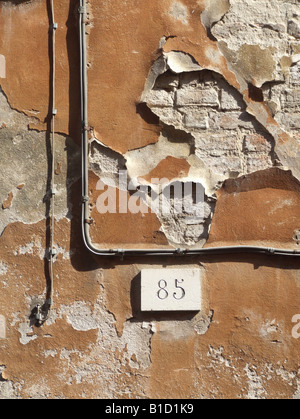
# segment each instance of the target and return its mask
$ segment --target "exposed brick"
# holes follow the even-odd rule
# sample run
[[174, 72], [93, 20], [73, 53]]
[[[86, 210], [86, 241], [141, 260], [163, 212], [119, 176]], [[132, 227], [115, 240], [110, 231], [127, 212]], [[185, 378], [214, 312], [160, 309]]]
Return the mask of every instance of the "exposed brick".
[[172, 107], [174, 103], [174, 93], [172, 92], [168, 92], [164, 90], [160, 89], [161, 90], [152, 90], [150, 94], [146, 98], [148, 106], [152, 107], [156, 106], [157, 107]]
[[272, 145], [263, 135], [257, 134], [253, 133], [255, 134], [250, 134], [245, 136], [244, 143], [244, 150], [247, 152], [258, 153], [256, 152], [263, 153], [268, 153], [272, 150]]
[[164, 124], [171, 125], [180, 128], [182, 125], [183, 116], [182, 113], [178, 112], [174, 107], [151, 107], [151, 110], [157, 115], [158, 115], [161, 120]]
[[284, 91], [281, 97], [282, 105], [283, 108], [296, 108], [300, 106], [300, 88], [295, 88], [297, 89], [291, 89]]
[[290, 83], [296, 85], [300, 85], [300, 63], [299, 63], [295, 66], [291, 67], [290, 74]]
[[288, 33], [296, 38], [300, 39], [300, 27], [299, 23], [292, 19], [288, 23]]
[[202, 89], [204, 90], [196, 89], [181, 89], [177, 91], [176, 98], [176, 105], [179, 106], [195, 106], [193, 105], [201, 106], [218, 107], [219, 105], [218, 93], [213, 87], [208, 89]]
[[187, 112], [184, 118], [184, 124], [186, 128], [195, 129], [195, 130], [199, 129], [203, 130], [208, 129], [209, 126], [208, 117], [207, 113], [196, 110], [193, 113], [191, 109], [190, 112]]
[[225, 175], [228, 173], [232, 172], [238, 174], [242, 172], [242, 164], [241, 159], [237, 156], [221, 156], [217, 159], [209, 156], [205, 158], [201, 157], [207, 166], [217, 173], [221, 175]]
[[300, 119], [299, 112], [293, 113], [281, 114], [279, 117], [279, 119], [283, 125], [287, 127], [288, 129], [295, 130], [300, 129]]
[[271, 156], [267, 155], [259, 155], [255, 154], [253, 155], [248, 155], [246, 159], [246, 163], [247, 173], [252, 173], [256, 171], [268, 169], [272, 164]]
[[245, 105], [241, 96], [241, 95], [232, 88], [225, 86], [224, 87], [221, 91], [220, 108], [223, 110], [240, 110], [245, 108]]
[[210, 134], [212, 135], [207, 134], [202, 136], [197, 136], [195, 144], [196, 146], [196, 152], [199, 156], [208, 155], [216, 157], [228, 154], [229, 151], [237, 151], [237, 141], [238, 141], [237, 137], [233, 135], [229, 136], [214, 134]]
[[241, 113], [242, 112], [227, 112], [223, 113], [211, 112], [209, 116], [209, 123], [210, 129], [214, 129], [217, 130], [221, 129], [230, 130], [235, 130], [239, 128], [239, 127], [251, 129], [255, 128], [255, 121], [253, 117], [245, 112]]

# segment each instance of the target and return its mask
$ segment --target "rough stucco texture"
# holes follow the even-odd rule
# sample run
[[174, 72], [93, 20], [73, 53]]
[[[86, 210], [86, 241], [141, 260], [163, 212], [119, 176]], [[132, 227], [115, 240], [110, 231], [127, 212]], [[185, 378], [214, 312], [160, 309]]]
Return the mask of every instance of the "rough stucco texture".
[[[0, 399], [39, 398], [300, 398], [299, 341], [294, 337], [292, 320], [300, 311], [300, 262], [298, 258], [241, 255], [199, 258], [109, 260], [92, 256], [84, 246], [81, 233], [80, 100], [79, 66], [78, 5], [77, 0], [54, 0], [57, 28], [56, 37], [56, 126], [55, 181], [56, 185], [55, 222], [54, 306], [47, 323], [37, 328], [31, 318], [32, 309], [44, 303], [49, 275], [51, 152], [51, 68], [50, 3], [45, 0], [2, 1], [0, 5], [0, 306]], [[88, 50], [89, 105], [91, 238], [98, 248], [192, 248], [234, 245], [254, 245], [298, 250], [300, 242], [300, 117], [300, 10], [298, 0], [153, 0], [149, 1], [89, 0], [86, 27]], [[141, 268], [200, 268], [203, 275], [202, 311], [198, 313], [142, 314], [139, 308]], [[170, 213], [149, 212], [149, 195], [140, 193], [136, 204], [145, 209], [144, 214], [100, 214], [97, 208], [99, 185], [107, 192], [125, 193], [128, 199], [144, 186], [160, 195], [161, 179], [199, 186], [203, 189], [202, 218], [193, 218], [175, 212], [176, 200], [172, 199]], [[117, 182], [121, 171], [126, 171], [133, 188], [128, 194]]]

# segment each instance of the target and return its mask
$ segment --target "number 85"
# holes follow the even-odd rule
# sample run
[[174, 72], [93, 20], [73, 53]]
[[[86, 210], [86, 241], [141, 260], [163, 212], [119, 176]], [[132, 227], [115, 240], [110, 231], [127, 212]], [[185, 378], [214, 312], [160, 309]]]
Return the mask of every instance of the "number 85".
[[[158, 289], [157, 295], [160, 300], [164, 300], [168, 298], [169, 297], [169, 293], [167, 289], [168, 285], [167, 281], [165, 280], [160, 280], [158, 283], [159, 291]], [[186, 293], [184, 289], [178, 285], [181, 284], [185, 281], [176, 279], [175, 282], [175, 288], [181, 292], [177, 291], [173, 293], [173, 298], [176, 300], [181, 300], [185, 297]]]

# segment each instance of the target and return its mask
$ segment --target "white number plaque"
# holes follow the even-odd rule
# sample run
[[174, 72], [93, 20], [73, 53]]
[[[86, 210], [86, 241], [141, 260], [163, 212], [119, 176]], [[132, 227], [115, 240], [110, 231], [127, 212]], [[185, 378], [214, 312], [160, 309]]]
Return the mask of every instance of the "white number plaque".
[[141, 271], [141, 311], [145, 312], [150, 311], [200, 311], [202, 306], [201, 277], [201, 269], [146, 269]]

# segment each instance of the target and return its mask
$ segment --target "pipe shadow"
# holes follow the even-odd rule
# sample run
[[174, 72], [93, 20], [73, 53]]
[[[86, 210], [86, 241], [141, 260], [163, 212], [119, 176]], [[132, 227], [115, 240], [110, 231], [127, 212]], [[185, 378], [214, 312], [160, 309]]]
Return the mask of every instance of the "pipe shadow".
[[[70, 236], [71, 261], [72, 265], [75, 270], [85, 272], [92, 271], [99, 268], [91, 253], [87, 249], [83, 240], [81, 218], [82, 220], [82, 191], [81, 158], [80, 154], [76, 157], [77, 150], [72, 147], [67, 145], [67, 157], [68, 161], [67, 178], [67, 199], [69, 210], [69, 217], [71, 221], [71, 238]], [[78, 12], [80, 4], [79, 0], [70, 0], [68, 19], [66, 23], [67, 29], [66, 39], [69, 68], [69, 90], [68, 94], [69, 104], [69, 134], [73, 141], [80, 147], [81, 145], [81, 99], [80, 76], [80, 59], [79, 36], [79, 14]], [[75, 182], [73, 182], [74, 176], [74, 164], [78, 169], [79, 173]]]

